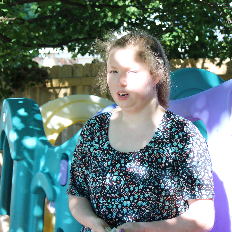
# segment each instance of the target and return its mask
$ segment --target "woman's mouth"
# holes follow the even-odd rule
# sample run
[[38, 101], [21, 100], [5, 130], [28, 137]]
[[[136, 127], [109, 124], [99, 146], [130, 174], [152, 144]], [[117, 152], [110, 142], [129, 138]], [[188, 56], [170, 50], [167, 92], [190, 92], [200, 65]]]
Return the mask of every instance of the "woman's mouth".
[[123, 100], [128, 99], [126, 98], [130, 95], [128, 93], [124, 92], [118, 92], [117, 95], [118, 93], [118, 98], [119, 100]]
[[125, 93], [119, 93], [119, 96], [124, 97], [129, 94]]

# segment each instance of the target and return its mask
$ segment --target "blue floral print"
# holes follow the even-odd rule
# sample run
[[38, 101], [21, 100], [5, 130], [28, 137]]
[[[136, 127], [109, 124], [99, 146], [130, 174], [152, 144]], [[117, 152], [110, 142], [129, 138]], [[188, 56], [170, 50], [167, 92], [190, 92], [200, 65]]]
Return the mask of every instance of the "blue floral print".
[[[103, 219], [113, 228], [129, 221], [144, 222], [163, 220], [176, 217], [185, 212], [188, 208], [188, 199], [209, 199], [214, 197], [214, 189], [212, 175], [211, 162], [206, 141], [195, 126], [189, 121], [167, 110], [163, 116], [162, 121], [150, 142], [143, 148], [134, 152], [120, 152], [111, 147], [108, 136], [108, 132], [111, 112], [107, 112], [94, 117], [87, 121], [81, 133], [79, 141], [75, 149], [70, 172], [71, 176], [67, 194], [86, 197], [91, 203], [96, 214]], [[89, 228], [83, 227], [81, 231], [90, 231]]]

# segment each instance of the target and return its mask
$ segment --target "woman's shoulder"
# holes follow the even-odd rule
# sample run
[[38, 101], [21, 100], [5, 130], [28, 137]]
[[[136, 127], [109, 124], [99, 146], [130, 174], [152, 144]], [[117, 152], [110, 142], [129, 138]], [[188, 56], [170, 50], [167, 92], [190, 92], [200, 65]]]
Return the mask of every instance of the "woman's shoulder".
[[167, 116], [165, 117], [168, 125], [168, 123], [175, 126], [185, 126], [191, 124], [192, 124], [192, 122], [185, 118], [177, 114], [176, 114], [169, 110], [167, 110], [165, 115]]
[[87, 120], [83, 128], [83, 130], [86, 130], [90, 132], [91, 131], [95, 131], [97, 129], [102, 128], [108, 126], [111, 114], [111, 112], [105, 112], [94, 116]]
[[190, 134], [201, 134], [196, 126], [189, 120], [168, 110], [167, 111], [166, 115], [167, 123], [172, 129], [173, 133], [175, 131], [182, 131], [183, 133]]
[[106, 112], [102, 113], [95, 115], [86, 121], [86, 124], [94, 124], [98, 125], [100, 123], [104, 123], [108, 121], [109, 121], [110, 117], [112, 113], [110, 112]]
[[190, 120], [188, 120], [185, 118], [177, 114], [176, 114], [169, 110], [166, 111], [166, 116], [169, 120], [181, 122], [179, 123], [185, 123], [189, 121]]

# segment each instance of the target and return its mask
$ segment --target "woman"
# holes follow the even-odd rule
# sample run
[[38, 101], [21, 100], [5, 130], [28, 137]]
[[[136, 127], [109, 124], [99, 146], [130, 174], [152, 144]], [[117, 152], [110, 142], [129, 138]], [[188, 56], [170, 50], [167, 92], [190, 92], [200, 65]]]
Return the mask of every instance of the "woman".
[[106, 45], [107, 83], [113, 98], [119, 107], [116, 111], [101, 114], [88, 120], [82, 131], [79, 142], [75, 150], [71, 170], [70, 184], [68, 189], [70, 209], [73, 215], [83, 226], [82, 231], [89, 231], [104, 232], [109, 227], [128, 232], [143, 231], [208, 231], [214, 224], [214, 207], [213, 200], [214, 196], [211, 163], [206, 142], [199, 132], [192, 123], [185, 119], [172, 113], [166, 109], [168, 104], [170, 79], [167, 59], [159, 42], [147, 33], [132, 32]]

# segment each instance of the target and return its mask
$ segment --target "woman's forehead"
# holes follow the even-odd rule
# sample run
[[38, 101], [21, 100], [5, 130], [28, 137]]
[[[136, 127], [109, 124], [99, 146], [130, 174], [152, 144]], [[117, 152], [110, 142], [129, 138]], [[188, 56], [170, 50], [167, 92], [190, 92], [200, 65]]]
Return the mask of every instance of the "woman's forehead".
[[118, 48], [113, 48], [110, 52], [107, 61], [107, 63], [110, 62], [114, 61], [112, 60], [116, 60], [120, 59], [125, 61], [130, 60], [136, 62], [140, 62], [140, 53], [143, 51], [137, 47], [133, 46], [126, 46], [128, 47]]
[[139, 50], [131, 48], [120, 48], [112, 50], [107, 61], [107, 68], [118, 68], [118, 67], [138, 69], [143, 68], [151, 70], [150, 69], [150, 65], [147, 64], [139, 55]]

